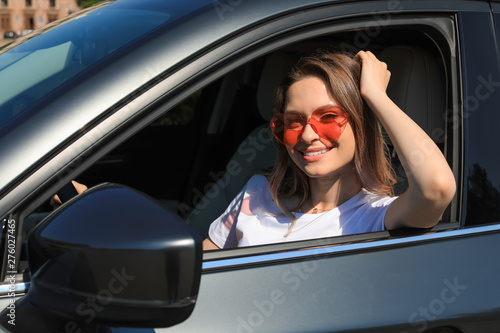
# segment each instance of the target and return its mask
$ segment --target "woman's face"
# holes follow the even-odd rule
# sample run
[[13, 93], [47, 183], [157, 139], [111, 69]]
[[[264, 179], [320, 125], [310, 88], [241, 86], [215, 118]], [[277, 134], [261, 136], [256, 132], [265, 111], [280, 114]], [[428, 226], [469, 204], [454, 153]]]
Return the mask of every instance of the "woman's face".
[[[315, 178], [331, 177], [340, 178], [344, 175], [352, 173], [352, 163], [355, 151], [355, 140], [352, 128], [348, 121], [347, 121], [339, 138], [335, 141], [331, 141], [321, 138], [313, 129], [310, 124], [306, 125], [302, 134], [298, 142], [293, 146], [286, 146], [287, 150], [294, 163], [310, 177]], [[321, 79], [314, 77], [307, 77], [296, 82], [290, 87], [287, 93], [287, 103], [285, 106], [285, 114], [294, 112], [302, 114], [308, 118], [312, 116], [315, 111], [327, 109], [332, 107], [338, 105], [334, 98], [329, 95], [326, 85]]]

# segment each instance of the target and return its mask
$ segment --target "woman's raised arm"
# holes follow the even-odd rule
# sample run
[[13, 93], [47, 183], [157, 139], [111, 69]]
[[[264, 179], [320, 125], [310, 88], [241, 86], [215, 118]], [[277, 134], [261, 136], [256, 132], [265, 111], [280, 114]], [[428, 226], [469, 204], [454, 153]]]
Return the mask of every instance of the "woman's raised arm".
[[456, 191], [456, 184], [452, 171], [440, 150], [429, 136], [387, 96], [386, 89], [390, 78], [390, 74], [385, 63], [381, 62], [370, 52], [361, 51], [356, 55], [362, 63], [362, 68], [360, 88], [363, 97], [371, 109], [377, 116], [393, 143], [408, 179], [408, 190], [392, 203], [385, 216], [385, 227], [390, 230], [400, 227], [428, 228], [438, 223], [442, 214], [451, 201]]

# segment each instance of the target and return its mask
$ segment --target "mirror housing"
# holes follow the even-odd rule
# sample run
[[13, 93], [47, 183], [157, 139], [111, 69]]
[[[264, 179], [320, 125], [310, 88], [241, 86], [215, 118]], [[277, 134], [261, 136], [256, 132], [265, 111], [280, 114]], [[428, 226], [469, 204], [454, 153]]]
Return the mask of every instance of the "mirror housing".
[[178, 216], [168, 211], [146, 196], [134, 190], [116, 184], [104, 184], [93, 188], [74, 198], [45, 219], [31, 232], [28, 242], [29, 266], [33, 274], [30, 289], [19, 305], [26, 308], [39, 310], [46, 322], [45, 326], [63, 331], [70, 320], [79, 326], [102, 324], [111, 326], [148, 328], [173, 326], [188, 318], [194, 308], [201, 276], [202, 256], [201, 238]]

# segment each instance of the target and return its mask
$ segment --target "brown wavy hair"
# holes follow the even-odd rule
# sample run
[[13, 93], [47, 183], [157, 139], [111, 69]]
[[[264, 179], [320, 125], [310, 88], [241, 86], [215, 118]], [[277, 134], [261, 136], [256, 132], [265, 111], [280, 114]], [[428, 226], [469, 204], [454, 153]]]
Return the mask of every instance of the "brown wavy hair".
[[[353, 131], [356, 142], [353, 166], [358, 180], [362, 187], [374, 193], [393, 195], [393, 186], [395, 182], [394, 173], [389, 160], [387, 147], [382, 135], [381, 127], [376, 116], [361, 96], [360, 88], [361, 63], [351, 54], [336, 52], [317, 52], [313, 55], [301, 58], [294, 68], [283, 80], [277, 91], [274, 104], [273, 114], [283, 113], [287, 102], [288, 89], [296, 82], [307, 77], [317, 77], [325, 82], [330, 94], [349, 115], [348, 119]], [[291, 161], [285, 146], [277, 142], [278, 156], [274, 166], [268, 175], [272, 197], [280, 209], [295, 221], [295, 217], [291, 212], [305, 204], [310, 196], [309, 180], [307, 175]], [[281, 199], [299, 199], [297, 205], [291, 209], [286, 208]]]

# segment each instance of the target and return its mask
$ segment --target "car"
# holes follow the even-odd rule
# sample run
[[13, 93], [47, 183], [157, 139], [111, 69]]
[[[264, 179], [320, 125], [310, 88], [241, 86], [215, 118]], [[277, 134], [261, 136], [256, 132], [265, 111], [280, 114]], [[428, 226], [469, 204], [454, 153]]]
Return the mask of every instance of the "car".
[[[500, 1], [453, 1], [215, 0], [177, 1], [121, 0], [102, 2], [18, 39], [0, 51], [0, 220], [2, 224], [0, 289], [1, 325], [6, 332], [278, 332], [491, 333], [500, 331], [500, 156], [496, 142], [500, 142]], [[429, 229], [403, 229], [203, 252], [201, 245], [211, 222], [221, 214], [252, 174], [273, 166], [276, 152], [269, 124], [275, 88], [294, 62], [309, 51], [330, 48], [350, 53], [368, 49], [387, 64], [392, 75], [388, 90], [390, 97], [429, 134], [443, 152], [456, 178], [457, 192], [438, 225]], [[396, 194], [403, 193], [407, 185], [406, 175], [387, 138], [397, 181]], [[64, 195], [73, 179], [90, 188], [81, 195]], [[65, 202], [55, 209], [49, 202], [57, 192]]]
[[17, 34], [13, 31], [6, 31], [4, 34], [4, 39], [15, 39], [17, 36]]

